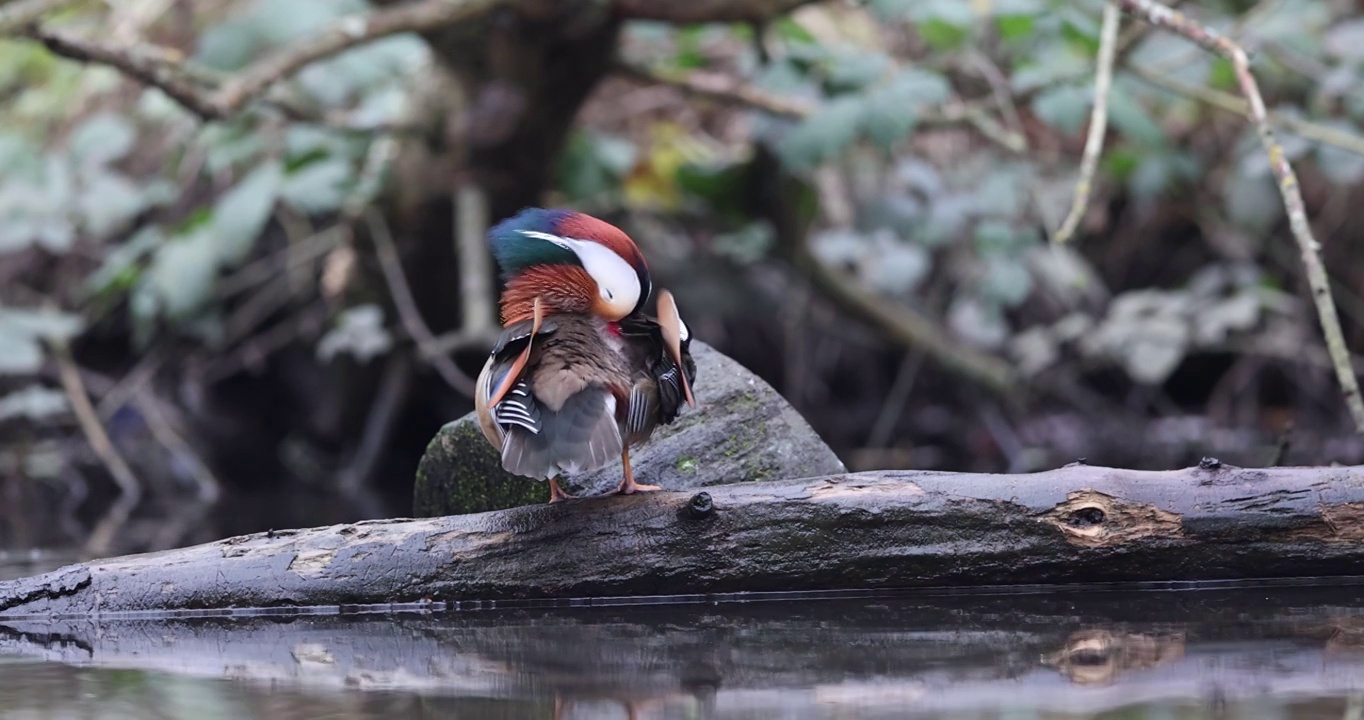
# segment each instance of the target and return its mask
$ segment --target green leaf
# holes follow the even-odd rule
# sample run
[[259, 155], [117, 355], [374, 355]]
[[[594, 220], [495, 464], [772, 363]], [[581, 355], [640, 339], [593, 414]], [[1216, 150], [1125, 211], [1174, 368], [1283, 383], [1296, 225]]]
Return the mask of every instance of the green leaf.
[[1147, 146], [1155, 146], [1164, 145], [1166, 140], [1164, 132], [1149, 115], [1144, 107], [1134, 99], [1129, 90], [1123, 83], [1114, 83], [1110, 90], [1108, 101], [1108, 117], [1113, 127], [1119, 130], [1129, 138]]
[[1015, 233], [1011, 224], [1001, 221], [986, 220], [977, 224], [975, 235], [976, 248], [982, 255], [987, 257], [1011, 254], [1015, 246]]
[[953, 24], [945, 20], [935, 18], [917, 24], [916, 28], [921, 39], [935, 51], [943, 52], [953, 50], [963, 45], [969, 36], [969, 28]]
[[11, 374], [27, 374], [37, 372], [41, 367], [44, 354], [41, 341], [66, 341], [80, 332], [83, 324], [78, 316], [49, 309], [6, 308], [0, 306], [0, 375]]
[[873, 93], [864, 103], [859, 124], [862, 131], [871, 140], [884, 150], [888, 151], [911, 132], [917, 123], [917, 114], [913, 106], [904, 101], [902, 97], [894, 93]]
[[1016, 41], [1026, 39], [1033, 34], [1037, 19], [1032, 15], [1002, 15], [995, 18], [996, 29], [1000, 37], [1006, 41]]
[[303, 213], [316, 214], [334, 211], [344, 203], [347, 189], [353, 180], [354, 172], [350, 161], [338, 158], [331, 158], [312, 163], [286, 177], [280, 189], [280, 196], [293, 207]]
[[1035, 96], [1031, 104], [1032, 110], [1044, 123], [1062, 133], [1068, 135], [1078, 132], [1087, 119], [1092, 98], [1092, 91], [1074, 85], [1064, 85], [1045, 90]]
[[1129, 179], [1141, 162], [1141, 154], [1129, 146], [1121, 146], [1110, 149], [1101, 157], [1100, 166], [1107, 175], [1116, 181], [1125, 181]]
[[1006, 307], [1014, 307], [1026, 300], [1032, 289], [1033, 283], [1031, 274], [1025, 265], [1017, 259], [994, 256], [985, 258], [985, 277], [983, 281], [983, 292], [984, 296], [997, 302]]
[[184, 320], [198, 312], [211, 293], [218, 268], [218, 250], [211, 232], [198, 231], [166, 243], [156, 252], [143, 280], [154, 300], [147, 299], [157, 311], [174, 320]]
[[1096, 55], [1100, 44], [1099, 34], [1100, 30], [1098, 23], [1091, 17], [1071, 7], [1066, 7], [1061, 14], [1062, 22], [1061, 26], [1062, 36], [1071, 44], [1087, 55]]
[[141, 229], [121, 244], [115, 245], [106, 252], [103, 264], [85, 281], [84, 290], [87, 295], [97, 295], [126, 284], [136, 276], [136, 263], [164, 242], [164, 237], [159, 226], [151, 225]]
[[131, 122], [124, 117], [110, 113], [98, 113], [85, 120], [74, 130], [68, 142], [68, 154], [78, 165], [102, 165], [122, 159], [133, 147], [136, 137], [136, 132]]
[[780, 142], [779, 152], [785, 162], [797, 168], [811, 168], [834, 156], [854, 139], [864, 105], [859, 99], [851, 97], [841, 97], [833, 100], [804, 120], [787, 134]]
[[828, 83], [832, 92], [843, 90], [857, 90], [873, 84], [883, 77], [890, 65], [890, 59], [882, 54], [848, 49], [831, 54], [831, 60], [828, 70]]
[[146, 208], [146, 194], [123, 175], [105, 170], [92, 171], [85, 179], [83, 191], [78, 197], [78, 209], [82, 219], [82, 225], [88, 233], [96, 238], [103, 238], [112, 232], [119, 229]]
[[283, 178], [283, 171], [277, 161], [266, 161], [256, 168], [216, 201], [212, 216], [210, 231], [218, 244], [220, 261], [227, 265], [234, 265], [242, 261], [250, 252], [273, 212]]
[[1238, 84], [1234, 67], [1230, 61], [1224, 58], [1218, 57], [1211, 62], [1207, 84], [1214, 88], [1229, 91], [1238, 90]]
[[243, 121], [237, 121], [211, 125], [199, 134], [199, 141], [208, 149], [205, 161], [207, 169], [212, 174], [224, 172], [245, 161], [253, 159], [264, 149], [263, 137]]

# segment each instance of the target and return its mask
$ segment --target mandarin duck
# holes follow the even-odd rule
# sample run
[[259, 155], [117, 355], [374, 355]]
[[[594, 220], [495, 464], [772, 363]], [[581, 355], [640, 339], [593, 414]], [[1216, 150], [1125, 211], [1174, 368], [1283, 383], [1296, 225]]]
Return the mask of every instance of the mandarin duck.
[[494, 226], [488, 233], [489, 246], [506, 283], [499, 302], [503, 327], [477, 380], [475, 395], [477, 417], [484, 436], [501, 454], [502, 467], [510, 473], [549, 481], [551, 503], [572, 497], [558, 483], [563, 476], [598, 470], [620, 457], [624, 475], [615, 493], [628, 494], [660, 488], [636, 483], [629, 458], [630, 447], [647, 441], [657, 426], [670, 423], [679, 415], [682, 403], [696, 404], [691, 389], [697, 369], [689, 351], [690, 334], [669, 291], [659, 290], [657, 319], [642, 312], [653, 286], [643, 255], [626, 233], [604, 221], [575, 211], [530, 208]]

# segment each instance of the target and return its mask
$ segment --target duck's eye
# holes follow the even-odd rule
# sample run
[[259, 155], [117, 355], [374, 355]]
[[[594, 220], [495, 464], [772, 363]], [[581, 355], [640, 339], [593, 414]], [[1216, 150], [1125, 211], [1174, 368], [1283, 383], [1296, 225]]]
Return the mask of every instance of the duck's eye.
[[608, 301], [612, 301], [614, 298], [614, 293], [608, 288], [603, 288], [602, 292], [604, 297]]

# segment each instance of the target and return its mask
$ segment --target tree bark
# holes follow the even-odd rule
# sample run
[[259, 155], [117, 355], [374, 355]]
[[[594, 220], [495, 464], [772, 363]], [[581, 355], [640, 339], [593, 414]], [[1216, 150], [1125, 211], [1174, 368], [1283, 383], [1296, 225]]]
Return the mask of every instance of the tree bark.
[[1166, 472], [1129, 471], [1079, 465], [1028, 475], [886, 472], [717, 486], [700, 493], [663, 492], [581, 500], [422, 520], [389, 520], [249, 535], [179, 550], [93, 561], [32, 578], [0, 584], [0, 617], [97, 615], [121, 612], [366, 605], [437, 602], [445, 605], [524, 599], [962, 586], [1364, 575], [1364, 467], [1241, 469], [1206, 461], [1202, 467]]

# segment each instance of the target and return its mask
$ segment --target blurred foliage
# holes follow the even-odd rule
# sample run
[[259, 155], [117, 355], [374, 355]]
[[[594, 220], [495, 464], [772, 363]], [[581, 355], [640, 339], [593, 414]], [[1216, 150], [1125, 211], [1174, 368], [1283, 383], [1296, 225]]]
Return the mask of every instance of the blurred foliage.
[[[814, 257], [885, 302], [913, 308], [965, 348], [1006, 358], [1030, 379], [1117, 371], [1130, 386], [1159, 389], [1193, 356], [1255, 349], [1284, 356], [1317, 344], [1314, 316], [1294, 290], [1298, 268], [1283, 261], [1284, 211], [1256, 134], [1239, 116], [1208, 105], [1207, 92], [1239, 100], [1231, 67], [1184, 40], [1126, 21], [1109, 106], [1111, 127], [1078, 244], [1056, 248], [1046, 241], [1070, 204], [1090, 111], [1100, 0], [870, 0], [862, 5], [816, 2], [766, 26], [627, 24], [619, 53], [664, 77], [719, 76], [810, 113], [765, 111], [755, 103], [698, 98], [660, 83], [603, 82], [559, 153], [543, 160], [555, 173], [550, 200], [651, 229], [641, 244], [670, 258], [708, 255], [769, 291], [768, 271], [790, 259], [783, 244], [805, 242]], [[384, 284], [320, 281], [374, 266], [345, 228], [380, 190], [440, 193], [400, 187], [376, 143], [391, 136], [364, 128], [417, 123], [435, 61], [422, 39], [398, 35], [308, 66], [249, 111], [226, 122], [202, 123], [165, 96], [103, 68], [59, 60], [35, 43], [0, 40], [0, 256], [0, 425], [63, 421], [67, 407], [46, 362], [46, 344], [96, 336], [126, 354], [104, 368], [115, 379], [158, 349], [244, 357], [229, 373], [251, 367], [266, 317], [299, 316], [310, 303], [326, 311], [321, 328], [298, 339], [311, 363], [364, 366], [412, 339], [396, 323]], [[1319, 138], [1364, 136], [1364, 20], [1352, 5], [1311, 0], [1207, 1], [1190, 11], [1251, 49], [1273, 115], [1319, 132], [1280, 131], [1328, 246], [1348, 243], [1364, 169], [1364, 154]], [[147, 12], [152, 3], [91, 3], [61, 18], [61, 27], [92, 36], [169, 38], [208, 78], [220, 78], [337, 18], [368, 9], [362, 0], [181, 0], [190, 13]], [[767, 213], [777, 195], [815, 222], [796, 239]], [[1358, 278], [1347, 278], [1341, 308], [1351, 329], [1364, 321]], [[454, 268], [433, 263], [414, 282], [453, 295]], [[185, 389], [175, 403], [192, 407], [198, 395]], [[418, 158], [438, 154], [411, 136]], [[302, 451], [299, 466], [329, 468]], [[781, 168], [776, 180], [762, 174], [769, 160]], [[290, 108], [327, 121], [302, 122]]]

